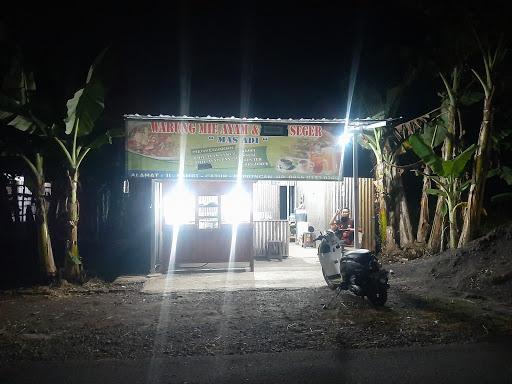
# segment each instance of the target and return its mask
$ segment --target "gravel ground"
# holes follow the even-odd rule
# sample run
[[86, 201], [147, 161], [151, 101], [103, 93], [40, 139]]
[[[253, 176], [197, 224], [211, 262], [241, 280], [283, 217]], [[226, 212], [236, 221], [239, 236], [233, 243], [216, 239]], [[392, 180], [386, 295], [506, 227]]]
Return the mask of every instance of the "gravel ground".
[[0, 293], [0, 362], [19, 360], [48, 360], [117, 358], [130, 359], [171, 356], [237, 354], [299, 350], [330, 350], [436, 344], [476, 341], [498, 336], [512, 335], [511, 316], [488, 301], [470, 300], [464, 298], [438, 299], [415, 293], [397, 279], [391, 286], [387, 307], [376, 309], [365, 300], [344, 292], [329, 310], [321, 307], [335, 294], [327, 288], [264, 290], [225, 292], [200, 292], [158, 295], [139, 293], [140, 285], [118, 287], [97, 283], [78, 288], [74, 287], [6, 292]]
[[393, 264], [384, 258], [385, 267], [395, 271], [391, 278], [388, 302], [384, 308], [374, 308], [365, 300], [344, 292], [329, 310], [321, 307], [335, 295], [327, 287], [303, 289], [265, 289], [224, 292], [219, 291], [187, 292], [154, 295], [141, 293], [142, 284], [134, 282], [124, 285], [107, 284], [93, 279], [82, 286], [43, 287], [0, 292], [0, 363], [18, 360], [102, 359], [107, 358], [137, 359], [153, 357], [203, 355], [221, 355], [302, 350], [334, 350], [472, 342], [512, 336], [512, 223], [496, 229], [462, 249]]

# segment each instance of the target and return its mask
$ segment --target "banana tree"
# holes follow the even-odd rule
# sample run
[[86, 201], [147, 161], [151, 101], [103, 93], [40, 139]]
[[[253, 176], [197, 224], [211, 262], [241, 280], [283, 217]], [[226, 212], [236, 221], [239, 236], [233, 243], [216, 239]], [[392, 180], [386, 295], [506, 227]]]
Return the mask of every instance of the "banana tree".
[[385, 137], [387, 133], [381, 128], [374, 129], [374, 131], [360, 135], [360, 143], [363, 147], [371, 150], [374, 154], [376, 160], [375, 175], [375, 187], [378, 199], [379, 208], [379, 232], [382, 246], [385, 250], [390, 251], [398, 247], [398, 243], [396, 227], [393, 224], [395, 221], [394, 209], [390, 209], [392, 203], [390, 200], [391, 194], [388, 192], [391, 190], [392, 180], [391, 174], [387, 170], [386, 164], [395, 159], [390, 159], [383, 147]]
[[34, 212], [37, 235], [37, 248], [39, 263], [45, 278], [50, 281], [55, 278], [57, 274], [57, 270], [54, 258], [48, 222], [48, 210], [49, 206], [45, 192], [45, 159], [43, 153], [37, 152], [32, 155], [26, 155], [21, 151], [13, 148], [9, 145], [4, 147], [1, 153], [4, 156], [15, 156], [21, 158], [25, 163], [30, 172], [25, 177], [24, 182], [32, 194], [32, 198], [35, 203], [35, 212]]
[[[65, 210], [67, 226], [66, 231], [66, 249], [64, 267], [64, 274], [69, 280], [80, 281], [82, 277], [82, 264], [78, 249], [78, 235], [79, 205], [78, 200], [79, 168], [90, 151], [112, 141], [113, 137], [122, 136], [122, 130], [108, 130], [98, 134], [93, 129], [104, 108], [104, 88], [98, 72], [99, 65], [102, 61], [105, 51], [103, 51], [90, 67], [84, 87], [78, 90], [67, 103], [67, 115], [65, 119], [56, 117], [51, 118], [52, 122], [48, 123], [36, 117], [32, 103], [23, 104], [16, 100], [3, 95], [0, 99], [2, 116], [10, 119], [9, 124], [27, 133], [33, 133], [38, 132], [40, 137], [46, 144], [53, 143], [52, 148], [57, 150], [64, 156], [67, 174], [67, 181], [68, 187]], [[37, 161], [30, 169], [39, 170]], [[38, 180], [45, 179], [39, 176]], [[42, 168], [42, 156], [40, 162]]]
[[460, 246], [473, 239], [480, 222], [487, 176], [489, 169], [489, 162], [493, 131], [494, 96], [496, 89], [496, 79], [497, 81], [496, 69], [503, 60], [506, 52], [505, 48], [500, 42], [494, 50], [490, 49], [485, 50], [477, 37], [483, 60], [485, 74], [480, 74], [474, 69], [471, 70], [484, 91], [484, 98], [481, 124], [478, 137], [477, 148], [473, 165], [471, 184], [468, 199], [468, 203], [462, 231], [460, 239]]
[[76, 281], [82, 278], [82, 264], [78, 246], [79, 203], [78, 198], [79, 170], [84, 160], [91, 150], [112, 142], [112, 138], [122, 136], [122, 130], [113, 130], [107, 131], [91, 140], [96, 122], [104, 110], [104, 87], [99, 75], [99, 69], [106, 51], [103, 51], [96, 59], [90, 67], [86, 79], [85, 85], [74, 94], [73, 98], [69, 99], [67, 103], [67, 116], [65, 120], [65, 137], [54, 136], [54, 139], [64, 157], [67, 170], [68, 189], [66, 202], [67, 226], [66, 252], [65, 259], [65, 274], [67, 278]]
[[419, 134], [415, 134], [410, 137], [408, 141], [416, 155], [427, 165], [431, 168], [432, 174], [426, 176], [437, 185], [437, 189], [432, 188], [427, 190], [427, 193], [434, 195], [443, 197], [445, 199], [449, 223], [449, 242], [450, 248], [456, 248], [458, 243], [457, 214], [457, 209], [464, 205], [460, 200], [462, 192], [469, 187], [470, 181], [461, 182], [462, 175], [467, 164], [471, 158], [476, 148], [474, 144], [469, 147], [451, 160], [446, 160], [435, 154], [431, 146], [427, 145], [423, 140]]
[[[443, 238], [442, 234], [444, 226], [443, 224], [445, 215], [444, 211], [446, 206], [443, 196], [438, 196], [431, 225], [429, 221], [429, 210], [428, 191], [431, 187], [431, 181], [430, 179], [431, 171], [429, 166], [425, 164], [423, 173], [423, 183], [422, 194], [420, 202], [421, 209], [418, 230], [417, 241], [426, 243], [428, 239], [428, 247], [432, 250], [438, 251], [442, 246], [441, 242]], [[445, 141], [447, 134], [447, 130], [442, 118], [445, 111], [442, 106], [439, 110], [439, 115], [435, 117], [424, 125], [421, 135], [424, 142], [430, 144], [431, 148], [435, 149]]]
[[[462, 121], [461, 107], [468, 107], [479, 101], [484, 96], [480, 93], [472, 90], [472, 82], [462, 87], [463, 73], [463, 65], [460, 64], [453, 67], [449, 77], [446, 77], [443, 73], [439, 73], [441, 79], [444, 86], [444, 91], [441, 95], [442, 99], [441, 105], [439, 109], [439, 115], [425, 125], [421, 136], [425, 142], [430, 144], [431, 148], [434, 149], [442, 144], [442, 149], [441, 151], [443, 160], [450, 160], [460, 153], [465, 134], [464, 127]], [[439, 251], [442, 247], [441, 242], [443, 238], [442, 234], [446, 203], [443, 195], [438, 195], [436, 207], [433, 218], [428, 243], [429, 248], [435, 252]], [[424, 192], [426, 191], [426, 178], [424, 175]], [[425, 192], [422, 199], [422, 204], [426, 200]], [[456, 182], [463, 182], [461, 179]]]
[[15, 57], [12, 64], [10, 75], [4, 79], [2, 90], [0, 94], [0, 123], [5, 127], [15, 128], [26, 133], [29, 144], [30, 150], [23, 150], [17, 145], [13, 145], [13, 139], [2, 143], [2, 156], [16, 156], [22, 159], [30, 171], [25, 180], [26, 184], [32, 193], [32, 197], [35, 201], [35, 218], [37, 234], [37, 247], [39, 260], [44, 274], [47, 279], [55, 278], [57, 271], [54, 259], [48, 222], [48, 204], [45, 194], [45, 154], [49, 151], [44, 142], [50, 128], [43, 122], [32, 115], [31, 110], [31, 97], [36, 90], [36, 86], [32, 74], [27, 74], [21, 67], [19, 57]]
[[[375, 157], [376, 164], [375, 169], [375, 185], [378, 198], [379, 209], [379, 232], [382, 246], [385, 250], [390, 251], [414, 241], [409, 211], [401, 176], [402, 170], [398, 165], [398, 158], [402, 137], [395, 127], [388, 126], [361, 133], [359, 137], [361, 146], [372, 151]], [[366, 105], [366, 114], [378, 119], [382, 119], [396, 114], [401, 97], [406, 89], [416, 76], [417, 68], [413, 68], [405, 77], [403, 83], [388, 90], [384, 99], [375, 91], [370, 88], [364, 89], [359, 105]]]
[[[398, 139], [397, 141], [400, 145], [399, 150], [403, 152], [407, 151], [408, 143], [407, 139], [414, 133], [420, 133], [425, 142], [429, 142], [434, 148], [444, 141], [445, 131], [443, 127], [436, 125], [442, 113], [442, 108], [437, 108], [429, 112], [413, 119], [398, 125], [395, 128], [395, 134]], [[430, 187], [430, 180], [428, 176], [430, 173], [430, 168], [425, 164], [424, 169], [423, 186], [420, 201], [420, 211], [416, 241], [419, 243], [425, 243], [428, 235], [428, 231], [430, 227], [429, 220], [428, 196], [427, 191]], [[407, 166], [402, 166], [402, 169], [412, 168], [415, 164]]]
[[[461, 130], [456, 129], [460, 120], [459, 103], [459, 93], [462, 71], [459, 65], [453, 67], [450, 78], [448, 80], [443, 73], [439, 73], [445, 89], [441, 105], [441, 112], [440, 117], [436, 123], [436, 127], [442, 127], [444, 132], [443, 139], [442, 156], [444, 160], [448, 160], [452, 158], [456, 151], [457, 145], [457, 137], [456, 132]], [[437, 201], [431, 228], [428, 245], [430, 249], [437, 253], [441, 248], [444, 215], [443, 211], [446, 203], [444, 195], [441, 194], [437, 196]]]
[[398, 164], [399, 145], [397, 145], [395, 132], [393, 127], [381, 127], [361, 134], [359, 143], [365, 148], [369, 149], [373, 152], [376, 161], [375, 172], [375, 188], [378, 196], [379, 226], [379, 232], [382, 246], [387, 251], [392, 251], [413, 241], [412, 227], [407, 202], [405, 196], [403, 184], [401, 177], [403, 171]]

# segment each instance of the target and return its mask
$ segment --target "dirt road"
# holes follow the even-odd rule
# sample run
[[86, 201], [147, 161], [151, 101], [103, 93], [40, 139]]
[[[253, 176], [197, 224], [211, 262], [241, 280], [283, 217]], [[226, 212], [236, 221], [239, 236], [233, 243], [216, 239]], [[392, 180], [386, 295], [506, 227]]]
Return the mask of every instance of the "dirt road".
[[251, 290], [228, 292], [183, 292], [160, 295], [150, 295], [139, 292], [140, 286], [121, 288], [109, 286], [80, 291], [58, 290], [44, 290], [38, 294], [4, 293], [0, 295], [0, 361], [88, 359], [118, 358], [123, 359], [138, 359], [151, 357], [221, 355], [310, 350], [331, 350], [424, 345], [479, 341], [512, 334], [511, 316], [479, 301], [464, 299], [438, 300], [415, 294], [405, 286], [396, 283], [390, 288], [389, 300], [385, 308], [377, 309], [361, 298], [344, 293], [333, 309], [323, 311], [322, 307], [334, 294], [328, 288]]

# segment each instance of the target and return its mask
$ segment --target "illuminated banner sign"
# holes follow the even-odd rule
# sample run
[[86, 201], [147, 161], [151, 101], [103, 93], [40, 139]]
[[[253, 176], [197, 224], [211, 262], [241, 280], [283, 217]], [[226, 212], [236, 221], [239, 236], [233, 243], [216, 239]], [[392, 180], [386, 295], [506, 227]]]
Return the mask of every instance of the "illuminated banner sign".
[[161, 178], [176, 178], [182, 163], [185, 178], [231, 179], [236, 178], [240, 164], [242, 171], [242, 178], [247, 179], [331, 180], [337, 179], [339, 173], [340, 151], [333, 125], [321, 124], [292, 124], [203, 121], [188, 121], [145, 119], [126, 119], [126, 158], [127, 176], [132, 177]]

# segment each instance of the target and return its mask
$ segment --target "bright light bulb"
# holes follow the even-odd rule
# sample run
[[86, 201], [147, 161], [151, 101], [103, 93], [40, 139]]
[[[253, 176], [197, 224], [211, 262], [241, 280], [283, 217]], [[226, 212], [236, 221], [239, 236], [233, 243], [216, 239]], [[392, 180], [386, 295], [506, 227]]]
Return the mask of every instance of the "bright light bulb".
[[195, 212], [195, 201], [194, 196], [188, 191], [186, 189], [182, 183], [178, 183], [178, 185], [168, 194], [163, 199], [163, 212], [166, 225], [179, 225], [193, 221]]
[[243, 189], [240, 185], [237, 185], [229, 194], [222, 196], [222, 207], [223, 221], [227, 223], [235, 224], [243, 222], [249, 222], [250, 218], [250, 212], [252, 203], [250, 194]]
[[350, 133], [345, 132], [339, 137], [338, 143], [342, 146], [346, 146], [351, 140], [352, 136]]

